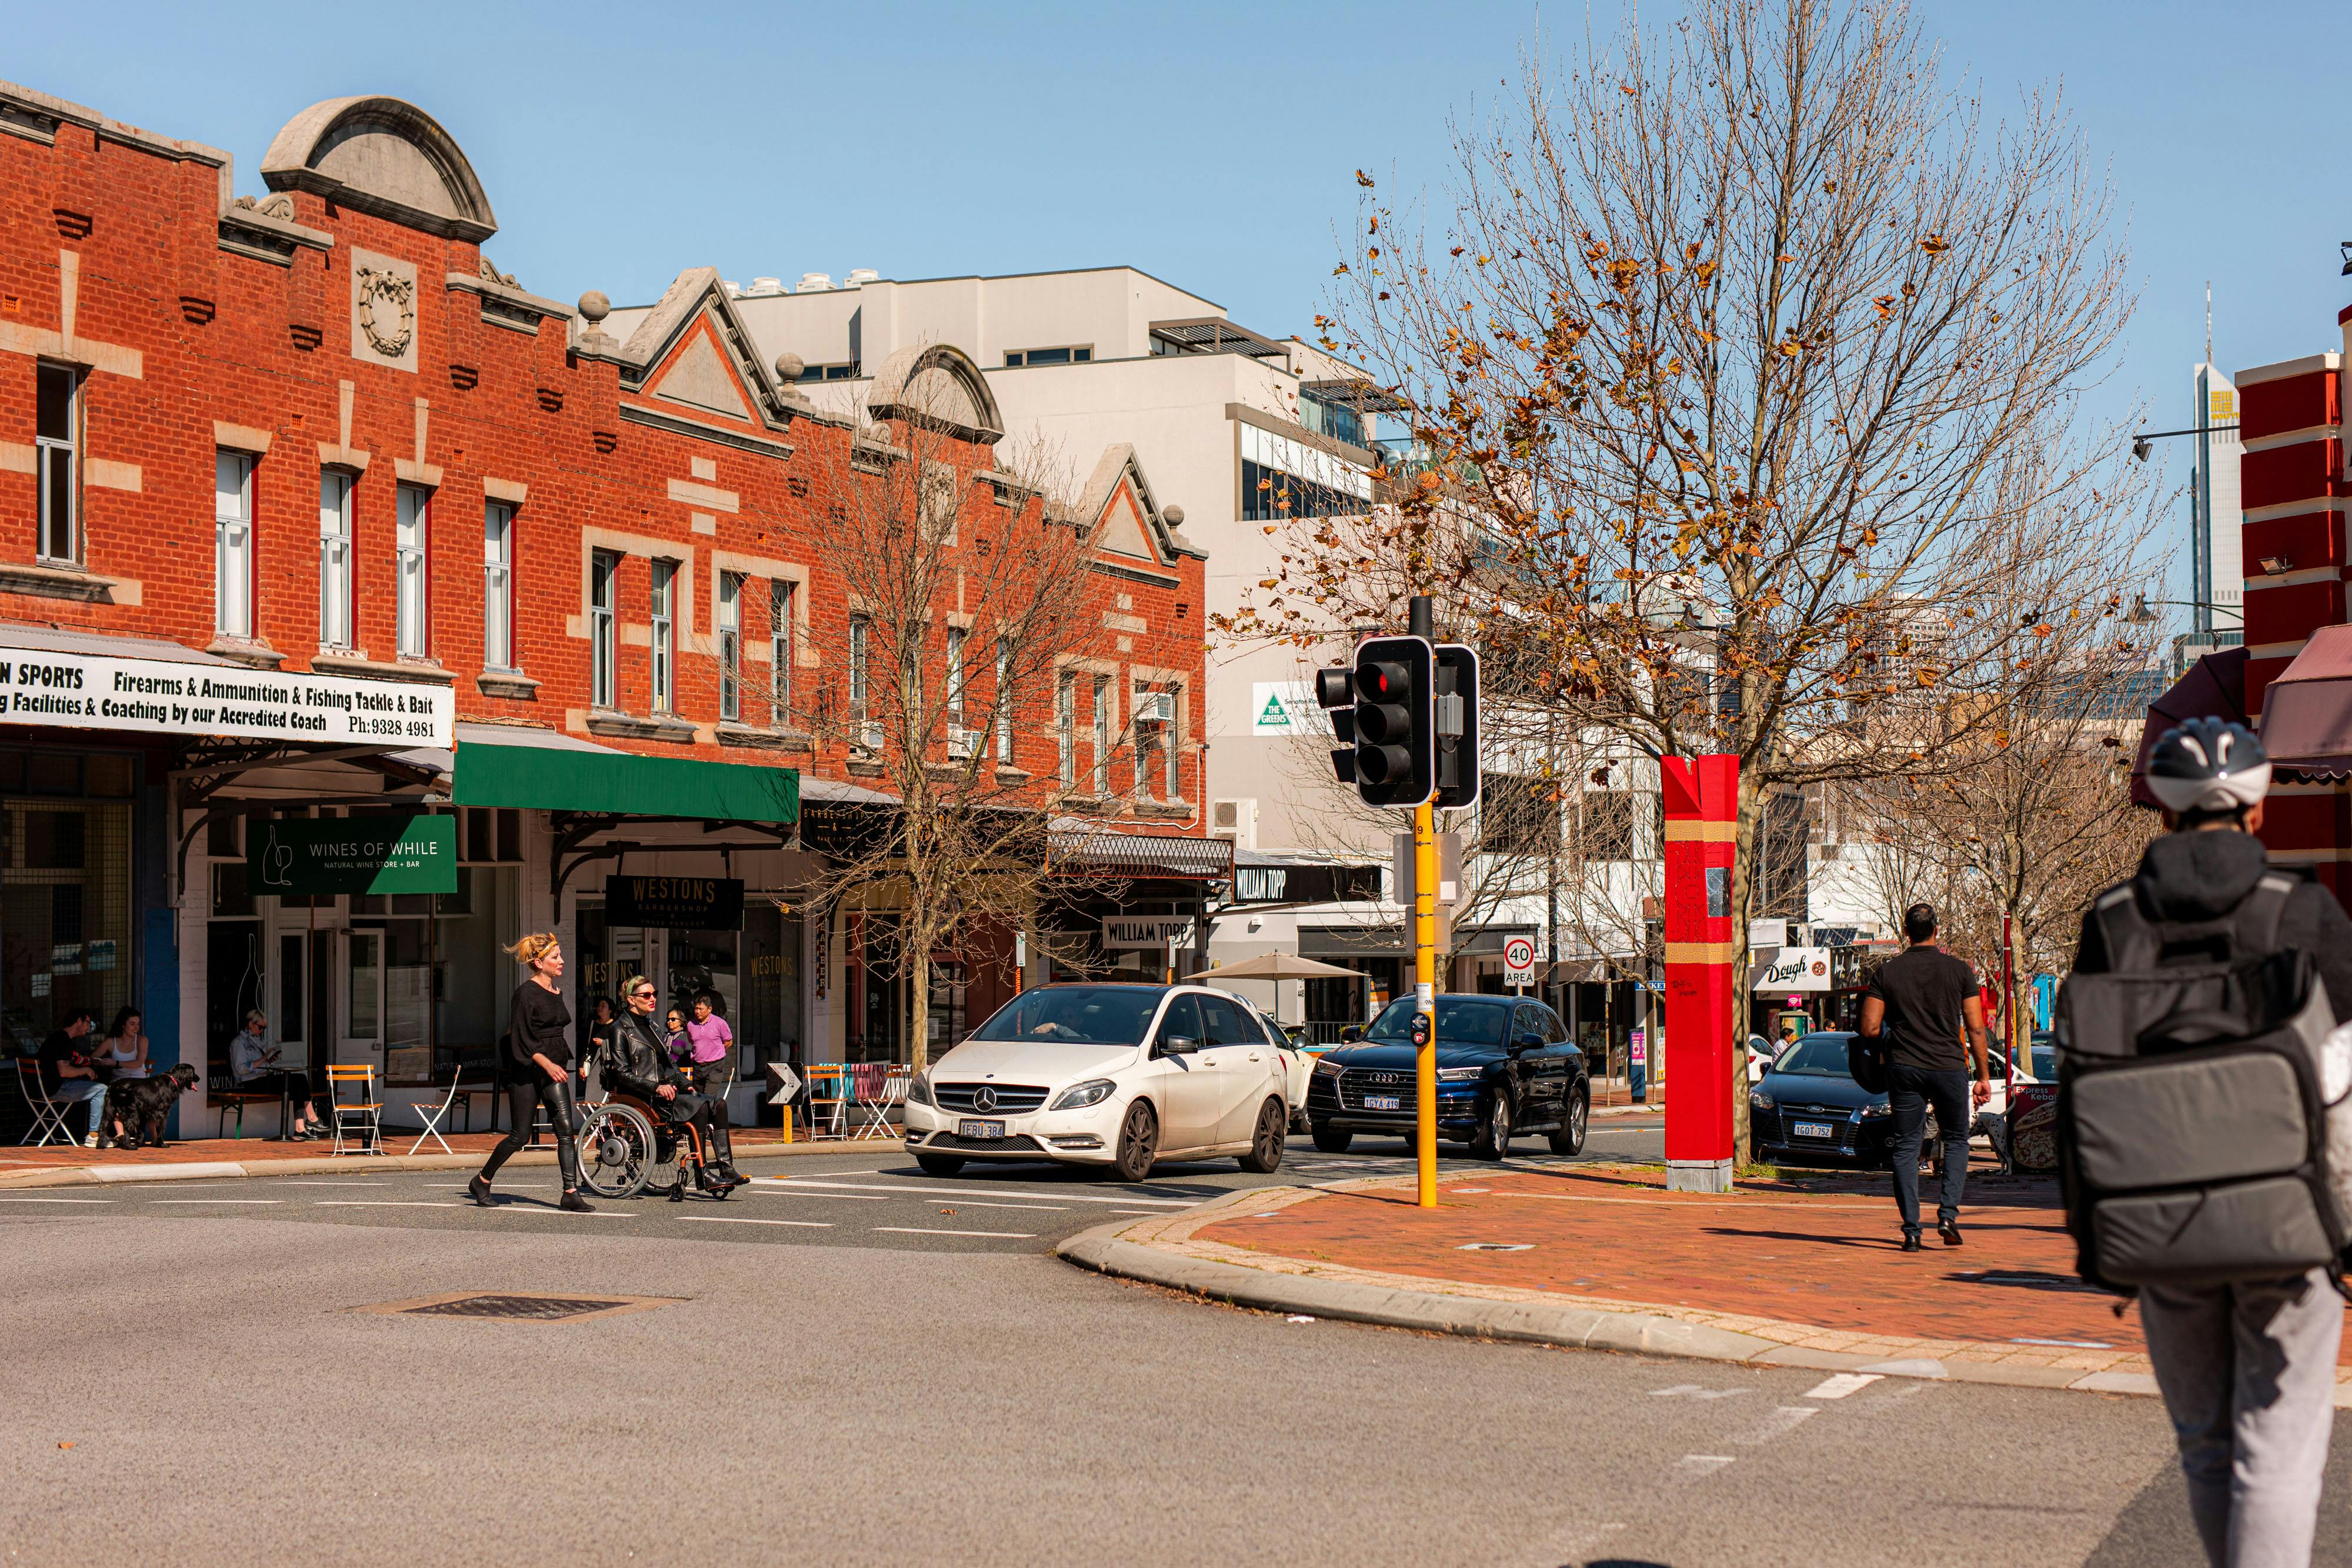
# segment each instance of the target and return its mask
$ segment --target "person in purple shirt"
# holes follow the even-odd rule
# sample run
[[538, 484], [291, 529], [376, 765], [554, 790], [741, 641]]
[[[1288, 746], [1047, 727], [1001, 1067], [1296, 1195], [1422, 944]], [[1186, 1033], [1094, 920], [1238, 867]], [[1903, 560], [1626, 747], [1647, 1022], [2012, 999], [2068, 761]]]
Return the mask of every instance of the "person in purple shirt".
[[736, 1076], [732, 1031], [725, 1019], [714, 1013], [712, 997], [708, 992], [694, 998], [692, 1018], [685, 1023], [688, 1061], [681, 1063], [692, 1080], [694, 1091], [709, 1099], [713, 1106], [713, 1131], [722, 1170], [730, 1179], [738, 1179], [733, 1166], [727, 1094]]

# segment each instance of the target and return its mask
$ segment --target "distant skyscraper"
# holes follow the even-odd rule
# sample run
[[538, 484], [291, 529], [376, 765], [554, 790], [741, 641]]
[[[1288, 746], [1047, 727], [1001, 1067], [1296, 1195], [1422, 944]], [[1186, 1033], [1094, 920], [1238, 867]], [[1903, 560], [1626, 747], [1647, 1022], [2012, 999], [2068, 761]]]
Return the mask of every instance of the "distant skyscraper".
[[2195, 466], [2190, 488], [2192, 510], [2192, 594], [2195, 632], [2235, 633], [2242, 630], [2243, 573], [2242, 553], [2240, 481], [2241, 444], [2235, 385], [2227, 376], [2208, 362], [2195, 366]]

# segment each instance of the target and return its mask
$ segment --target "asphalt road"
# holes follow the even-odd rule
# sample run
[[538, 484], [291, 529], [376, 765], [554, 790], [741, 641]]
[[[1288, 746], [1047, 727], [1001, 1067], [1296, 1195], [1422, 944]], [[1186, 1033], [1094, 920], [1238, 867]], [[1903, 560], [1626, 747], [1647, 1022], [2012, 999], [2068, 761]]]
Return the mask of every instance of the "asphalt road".
[[[1030, 1166], [923, 1179], [889, 1147], [761, 1163], [764, 1179], [725, 1203], [634, 1201], [586, 1218], [554, 1211], [551, 1170], [517, 1171], [496, 1211], [473, 1209], [449, 1175], [383, 1173], [0, 1194], [1, 1292], [18, 1353], [0, 1361], [0, 1557], [21, 1563], [473, 1563], [488, 1552], [600, 1564], [648, 1559], [1093, 1563], [1115, 1557], [1286, 1558], [1308, 1563], [1642, 1564], [2088, 1563], [2144, 1568], [2195, 1563], [2161, 1411], [2153, 1401], [1884, 1379], [1847, 1391], [1822, 1375], [1492, 1344], [1229, 1310], [1084, 1273], [1043, 1254], [1056, 1237], [1130, 1210], [1163, 1211], [1249, 1182], [1347, 1178], [1402, 1167], [1398, 1148], [1366, 1140], [1340, 1159], [1303, 1151], [1279, 1177], [1181, 1166], [1130, 1188]], [[469, 1291], [529, 1291], [659, 1298], [650, 1310], [540, 1323], [362, 1309]], [[2339, 1438], [2318, 1560], [2352, 1562], [2352, 1446]], [[1594, 1153], [1648, 1135], [1596, 1131]]]

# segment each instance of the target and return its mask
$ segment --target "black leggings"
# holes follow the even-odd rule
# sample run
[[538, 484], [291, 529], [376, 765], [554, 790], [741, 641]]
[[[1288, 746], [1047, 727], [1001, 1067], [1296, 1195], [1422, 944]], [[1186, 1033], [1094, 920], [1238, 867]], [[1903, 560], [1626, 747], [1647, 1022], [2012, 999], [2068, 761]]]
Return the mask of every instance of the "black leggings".
[[492, 1150], [479, 1176], [487, 1182], [511, 1155], [523, 1148], [530, 1138], [537, 1110], [544, 1104], [555, 1134], [558, 1162], [563, 1191], [575, 1191], [579, 1185], [579, 1159], [577, 1143], [580, 1119], [573, 1096], [570, 1074], [553, 1081], [536, 1071], [529, 1078], [515, 1081], [507, 1085], [512, 1126], [508, 1134]]

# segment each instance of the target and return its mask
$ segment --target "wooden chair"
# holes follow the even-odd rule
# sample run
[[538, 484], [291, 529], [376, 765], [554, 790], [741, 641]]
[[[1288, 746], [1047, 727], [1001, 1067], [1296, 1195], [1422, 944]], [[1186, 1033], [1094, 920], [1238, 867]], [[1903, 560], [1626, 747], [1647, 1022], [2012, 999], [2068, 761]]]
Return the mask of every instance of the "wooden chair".
[[[334, 1132], [333, 1155], [344, 1155], [346, 1130], [365, 1134], [365, 1142], [356, 1145], [358, 1151], [374, 1155], [385, 1154], [381, 1143], [381, 1113], [383, 1106], [373, 1088], [372, 1063], [354, 1065], [328, 1065], [324, 1070], [327, 1081], [326, 1097]], [[359, 1101], [346, 1101], [342, 1096], [344, 1084], [358, 1084]]]
[[829, 1124], [831, 1137], [845, 1136], [845, 1122], [855, 1103], [850, 1067], [840, 1063], [814, 1063], [804, 1066], [802, 1071], [805, 1080], [812, 1140], [827, 1135], [821, 1128]]

